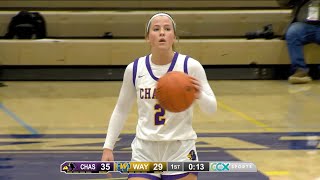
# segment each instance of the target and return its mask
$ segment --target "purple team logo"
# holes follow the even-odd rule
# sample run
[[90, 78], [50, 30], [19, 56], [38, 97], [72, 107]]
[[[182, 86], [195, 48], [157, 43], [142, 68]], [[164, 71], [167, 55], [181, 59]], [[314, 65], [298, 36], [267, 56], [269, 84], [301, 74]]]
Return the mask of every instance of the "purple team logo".
[[62, 170], [66, 172], [73, 172], [73, 171], [76, 167], [74, 163], [69, 163], [69, 164], [64, 166]]
[[187, 156], [189, 160], [196, 160], [197, 159], [196, 154], [194, 150], [191, 150]]

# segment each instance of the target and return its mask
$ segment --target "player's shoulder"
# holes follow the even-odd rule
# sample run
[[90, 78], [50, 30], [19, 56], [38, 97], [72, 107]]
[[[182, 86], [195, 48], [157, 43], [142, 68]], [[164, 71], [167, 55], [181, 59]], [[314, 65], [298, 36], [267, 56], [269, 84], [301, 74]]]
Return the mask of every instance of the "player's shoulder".
[[179, 53], [179, 56], [183, 59], [187, 59], [188, 63], [187, 61], [189, 67], [192, 66], [199, 66], [200, 65], [201, 67], [201, 63], [196, 59], [188, 55], [182, 54]]

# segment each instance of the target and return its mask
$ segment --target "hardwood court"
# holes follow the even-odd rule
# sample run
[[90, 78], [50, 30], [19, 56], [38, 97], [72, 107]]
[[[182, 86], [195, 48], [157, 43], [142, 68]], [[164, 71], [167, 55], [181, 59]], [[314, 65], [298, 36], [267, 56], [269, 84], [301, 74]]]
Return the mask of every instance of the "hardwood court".
[[[200, 160], [205, 161], [247, 161], [255, 163], [258, 169], [258, 173], [199, 173], [199, 179], [246, 179], [299, 180], [304, 179], [315, 180], [320, 178], [320, 167], [318, 163], [320, 156], [319, 148], [320, 134], [319, 112], [320, 92], [320, 82], [316, 81], [306, 85], [291, 85], [284, 81], [252, 81], [209, 81], [218, 99], [218, 110], [216, 114], [208, 116], [200, 112], [198, 106], [195, 106], [194, 121], [194, 127], [199, 136], [197, 143]], [[121, 84], [121, 82], [13, 82], [4, 82], [9, 86], [0, 88], [0, 179], [103, 179], [106, 175], [69, 175], [59, 172], [59, 167], [62, 162], [71, 160], [88, 161], [99, 161], [109, 118], [115, 105]], [[130, 144], [134, 135], [137, 116], [135, 105], [130, 114], [117, 144], [115, 151], [116, 160], [130, 160]], [[114, 174], [114, 179], [125, 179], [120, 174]]]

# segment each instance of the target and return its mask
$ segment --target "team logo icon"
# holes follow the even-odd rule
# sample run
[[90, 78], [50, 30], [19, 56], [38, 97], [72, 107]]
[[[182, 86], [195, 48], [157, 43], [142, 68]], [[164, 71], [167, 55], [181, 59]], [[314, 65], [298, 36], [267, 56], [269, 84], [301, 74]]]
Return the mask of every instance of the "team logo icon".
[[196, 160], [197, 159], [196, 154], [194, 150], [191, 150], [187, 156], [189, 160]]
[[130, 167], [130, 163], [128, 162], [118, 162], [117, 165], [117, 171], [119, 171], [123, 173], [127, 173], [129, 171]]
[[68, 165], [64, 166], [62, 170], [66, 172], [72, 172], [76, 167], [74, 163], [69, 163]]

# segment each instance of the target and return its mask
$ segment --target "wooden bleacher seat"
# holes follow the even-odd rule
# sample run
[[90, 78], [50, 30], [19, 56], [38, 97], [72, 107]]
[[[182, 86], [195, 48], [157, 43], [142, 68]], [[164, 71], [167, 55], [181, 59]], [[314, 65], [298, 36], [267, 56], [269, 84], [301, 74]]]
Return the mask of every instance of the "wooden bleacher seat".
[[[267, 24], [272, 24], [275, 35], [282, 35], [290, 20], [290, 16], [291, 10], [279, 9], [281, 10], [218, 10], [202, 11], [198, 10], [190, 11], [167, 11], [174, 17], [178, 27], [178, 35], [182, 38], [196, 38], [243, 37], [245, 33], [260, 30]], [[66, 38], [70, 37], [77, 38], [94, 38], [101, 37], [107, 32], [112, 32], [115, 38], [143, 38], [145, 31], [145, 24], [148, 20], [156, 11], [128, 11], [126, 12], [120, 11], [39, 11], [44, 17], [46, 21], [48, 37], [61, 38]], [[16, 11], [0, 11], [0, 35], [4, 36], [11, 18], [19, 12]]]
[[230, 8], [228, 9], [251, 8], [257, 9], [276, 8], [282, 8], [283, 6], [288, 0], [183, 0], [185, 1], [177, 0], [9, 0], [0, 0], [0, 9], [6, 10], [9, 9], [53, 9], [57, 10], [66, 9], [83, 9], [88, 10], [97, 9], [110, 10], [133, 9], [137, 10], [146, 9], [164, 9], [168, 10], [181, 9], [222, 9]]
[[[70, 40], [44, 39], [42, 40], [0, 40], [0, 62], [4, 65], [127, 65], [135, 59], [148, 53], [148, 47], [143, 39], [120, 40]], [[254, 40], [238, 39], [210, 39], [206, 40], [192, 39], [180, 40], [177, 47], [177, 51], [184, 54], [188, 54], [197, 59], [204, 65], [243, 65], [256, 64], [260, 65], [289, 64], [289, 60], [285, 41], [277, 39], [271, 40], [258, 39]], [[308, 63], [313, 64], [319, 63], [320, 52], [315, 44], [311, 44], [306, 47], [305, 55]]]
[[[194, 0], [178, 1], [172, 0], [156, 1], [115, 1], [110, 0], [90, 1], [79, 1], [75, 0], [63, 1], [30, 1], [9, 1], [0, 0], [0, 6], [9, 8], [42, 8], [47, 10], [39, 11], [45, 18], [47, 25], [48, 37], [56, 39], [32, 40], [0, 40], [0, 64], [5, 65], [126, 65], [138, 57], [148, 53], [149, 48], [143, 39], [146, 21], [158, 10], [146, 10], [150, 8], [168, 8], [164, 11], [173, 14], [178, 26], [178, 34], [181, 38], [178, 44], [178, 51], [196, 58], [204, 65], [238, 65], [261, 64], [290, 64], [285, 41], [278, 39], [267, 40], [263, 39], [248, 40], [243, 37], [245, 33], [259, 30], [267, 24], [272, 24], [275, 34], [281, 36], [289, 22], [291, 10], [280, 5], [278, 0], [261, 0], [257, 1], [247, 0], [200, 1]], [[0, 33], [4, 36], [9, 21], [18, 11], [13, 10], [9, 11], [0, 11]], [[318, 51], [315, 45], [308, 45], [306, 49], [306, 57], [309, 63], [317, 63]], [[106, 32], [112, 32], [115, 39], [98, 39]], [[88, 5], [86, 11], [80, 9]], [[189, 7], [197, 8], [192, 11]], [[52, 10], [56, 7], [60, 10]], [[101, 10], [101, 8], [108, 9], [110, 10]], [[77, 9], [72, 11], [67, 9]]]

